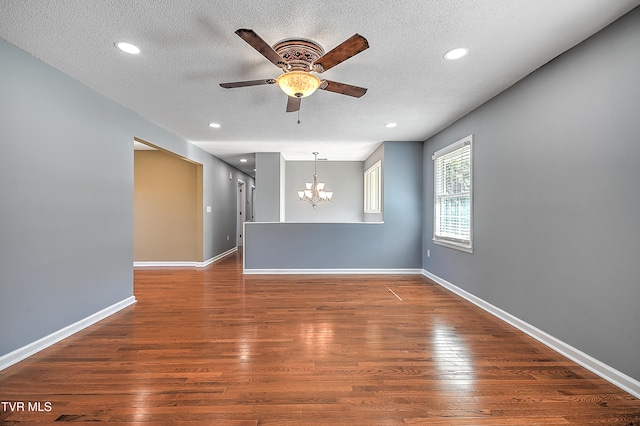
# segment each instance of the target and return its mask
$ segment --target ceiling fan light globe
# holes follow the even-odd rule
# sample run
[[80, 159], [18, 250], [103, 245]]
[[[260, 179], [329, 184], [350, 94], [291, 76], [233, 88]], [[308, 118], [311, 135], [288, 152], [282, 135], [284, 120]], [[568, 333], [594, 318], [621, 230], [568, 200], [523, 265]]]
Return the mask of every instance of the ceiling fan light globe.
[[303, 71], [292, 71], [280, 75], [276, 81], [281, 90], [286, 94], [291, 97], [299, 98], [306, 97], [312, 94], [317, 90], [321, 83], [320, 79], [314, 75]]

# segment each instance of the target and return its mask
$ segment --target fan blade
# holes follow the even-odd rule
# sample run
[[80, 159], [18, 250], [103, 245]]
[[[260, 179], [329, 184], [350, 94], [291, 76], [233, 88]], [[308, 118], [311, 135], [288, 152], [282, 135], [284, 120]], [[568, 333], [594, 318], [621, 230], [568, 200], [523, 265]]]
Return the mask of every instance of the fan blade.
[[284, 60], [276, 51], [251, 29], [239, 29], [234, 32], [260, 53], [271, 62], [275, 65], [281, 68], [285, 68], [288, 64]]
[[286, 112], [295, 112], [299, 110], [300, 108], [301, 102], [301, 98], [299, 98], [288, 96], [288, 99]]
[[[323, 84], [319, 87], [321, 89], [337, 93], [354, 97], [359, 98], [364, 95], [367, 91], [367, 89], [347, 84], [326, 80], [323, 80]], [[324, 83], [324, 82], [326, 82], [326, 87]]]
[[266, 79], [262, 80], [256, 80], [236, 82], [226, 83], [221, 83], [220, 86], [224, 88], [235, 88], [242, 87], [255, 86], [269, 84], [275, 84], [277, 80], [271, 79]]
[[339, 64], [344, 61], [369, 48], [368, 42], [365, 38], [358, 34], [356, 34], [340, 44], [314, 62], [312, 69], [316, 72], [321, 73]]

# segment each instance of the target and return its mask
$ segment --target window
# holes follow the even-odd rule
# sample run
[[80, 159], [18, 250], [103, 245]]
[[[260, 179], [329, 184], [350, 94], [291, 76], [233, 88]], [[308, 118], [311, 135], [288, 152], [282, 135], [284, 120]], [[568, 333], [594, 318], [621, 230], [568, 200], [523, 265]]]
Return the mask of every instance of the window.
[[472, 213], [473, 209], [472, 200], [472, 134], [438, 151], [433, 155], [434, 167], [434, 228], [433, 239], [434, 243], [442, 245], [472, 253], [473, 249], [472, 242]]
[[364, 213], [381, 213], [381, 160], [380, 160], [364, 172]]

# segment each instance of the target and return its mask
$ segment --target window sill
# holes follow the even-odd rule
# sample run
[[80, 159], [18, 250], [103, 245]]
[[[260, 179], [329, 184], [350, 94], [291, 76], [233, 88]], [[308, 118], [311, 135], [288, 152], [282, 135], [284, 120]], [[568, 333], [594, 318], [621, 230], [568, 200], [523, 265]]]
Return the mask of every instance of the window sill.
[[433, 239], [434, 244], [454, 249], [468, 253], [472, 254], [473, 252], [473, 247], [468, 245], [447, 241]]

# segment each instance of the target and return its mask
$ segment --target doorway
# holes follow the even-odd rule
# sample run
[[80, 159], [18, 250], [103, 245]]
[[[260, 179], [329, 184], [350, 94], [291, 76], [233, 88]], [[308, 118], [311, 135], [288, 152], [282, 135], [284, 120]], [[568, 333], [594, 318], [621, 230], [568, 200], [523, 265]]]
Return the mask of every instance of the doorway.
[[134, 145], [134, 264], [150, 263], [172, 265], [178, 263], [203, 261], [203, 198], [202, 194], [203, 182], [202, 165], [135, 137]]

